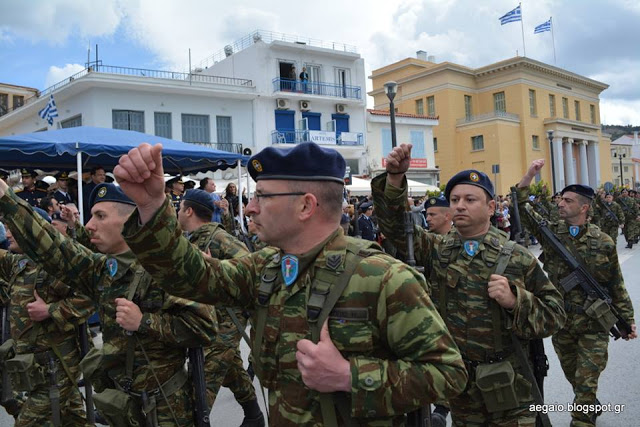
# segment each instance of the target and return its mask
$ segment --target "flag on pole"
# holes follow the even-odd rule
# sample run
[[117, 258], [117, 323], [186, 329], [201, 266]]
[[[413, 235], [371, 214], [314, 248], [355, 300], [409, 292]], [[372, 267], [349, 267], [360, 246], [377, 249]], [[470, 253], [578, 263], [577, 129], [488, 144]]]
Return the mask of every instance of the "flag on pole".
[[549, 19], [549, 20], [535, 27], [534, 32], [534, 34], [543, 33], [541, 32], [551, 31], [551, 19]]
[[513, 22], [522, 21], [521, 7], [520, 5], [518, 6], [501, 17], [499, 19], [502, 25]]
[[53, 125], [54, 117], [58, 117], [58, 114], [56, 104], [52, 94], [51, 93], [49, 101], [45, 107], [41, 111], [40, 109], [39, 115], [42, 119], [46, 119], [49, 125]]

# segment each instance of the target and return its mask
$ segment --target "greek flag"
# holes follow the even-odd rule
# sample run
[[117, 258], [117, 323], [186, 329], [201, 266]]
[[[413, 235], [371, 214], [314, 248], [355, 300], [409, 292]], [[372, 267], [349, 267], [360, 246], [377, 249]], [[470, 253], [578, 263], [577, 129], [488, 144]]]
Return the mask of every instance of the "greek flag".
[[551, 31], [551, 19], [549, 19], [549, 20], [535, 27], [534, 32], [534, 34], [543, 33], [541, 32]]
[[520, 5], [518, 6], [501, 17], [499, 19], [502, 25], [513, 22], [521, 21], [522, 19], [521, 9]]
[[53, 125], [54, 117], [58, 117], [57, 107], [52, 94], [51, 93], [50, 99], [46, 106], [41, 110], [39, 111], [39, 115], [42, 119], [46, 119], [49, 125]]

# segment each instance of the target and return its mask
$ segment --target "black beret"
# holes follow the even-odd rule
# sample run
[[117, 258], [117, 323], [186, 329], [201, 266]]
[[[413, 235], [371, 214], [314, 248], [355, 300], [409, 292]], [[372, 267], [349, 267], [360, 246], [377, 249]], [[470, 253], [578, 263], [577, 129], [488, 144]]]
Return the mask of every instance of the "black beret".
[[34, 211], [36, 211], [43, 219], [49, 223], [51, 223], [51, 218], [46, 211], [38, 207], [33, 207]]
[[68, 172], [64, 171], [56, 174], [55, 177], [58, 180], [68, 180], [69, 178]]
[[476, 186], [481, 188], [489, 194], [491, 198], [495, 198], [494, 188], [492, 183], [488, 176], [484, 173], [476, 170], [465, 170], [458, 173], [450, 179], [445, 188], [445, 196], [447, 200], [450, 200], [450, 193], [455, 186], [461, 184], [467, 184]]
[[89, 201], [89, 207], [101, 202], [114, 202], [135, 205], [135, 203], [127, 196], [124, 193], [118, 186], [110, 183], [101, 183], [95, 187], [90, 196]]
[[595, 195], [594, 191], [591, 187], [579, 184], [573, 184], [564, 188], [561, 193], [563, 194], [566, 192], [572, 192], [581, 195], [590, 199], [593, 199]]
[[195, 189], [189, 189], [182, 198], [183, 201], [190, 201], [194, 203], [198, 204], [213, 212], [215, 210], [215, 206], [211, 194], [203, 190]]
[[427, 209], [431, 207], [450, 207], [449, 201], [443, 197], [430, 197], [425, 204], [425, 209]]
[[54, 212], [51, 216], [51, 221], [56, 220], [64, 222], [66, 222], [67, 221], [63, 219], [61, 215], [61, 212]]
[[27, 168], [22, 168], [21, 171], [21, 175], [24, 176], [30, 176], [34, 178], [38, 176], [37, 172], [33, 169]]
[[292, 148], [282, 148], [268, 147], [251, 157], [247, 167], [251, 176], [256, 181], [261, 180], [294, 180], [317, 181], [331, 181], [338, 182], [343, 184], [346, 167], [345, 161], [341, 154], [335, 150], [321, 147], [314, 143], [309, 142], [299, 144]]
[[5, 170], [1, 169], [0, 170], [0, 179], [6, 180], [9, 176], [9, 172]]
[[361, 212], [365, 212], [366, 211], [370, 208], [373, 208], [373, 203], [371, 202], [365, 202], [361, 204], [360, 203], [359, 209]]

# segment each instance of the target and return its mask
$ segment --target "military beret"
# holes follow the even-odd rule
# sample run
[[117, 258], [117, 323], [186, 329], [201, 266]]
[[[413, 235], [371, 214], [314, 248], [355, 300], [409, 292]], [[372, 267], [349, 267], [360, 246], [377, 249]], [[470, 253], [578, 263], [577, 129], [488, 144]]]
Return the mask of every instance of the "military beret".
[[371, 208], [373, 208], [373, 203], [371, 202], [365, 202], [361, 204], [360, 203], [359, 210], [362, 212], [364, 212]]
[[6, 180], [9, 176], [9, 172], [5, 170], [1, 169], [0, 170], [0, 179]]
[[91, 207], [96, 204], [102, 202], [113, 202], [134, 205], [136, 204], [127, 196], [124, 193], [118, 186], [110, 183], [101, 183], [95, 187], [90, 196], [89, 201], [89, 206]]
[[55, 220], [65, 222], [67, 221], [63, 219], [61, 215], [62, 215], [61, 212], [55, 212], [51, 215], [51, 219], [52, 221]]
[[594, 191], [591, 187], [579, 184], [573, 184], [564, 188], [561, 193], [563, 194], [566, 192], [572, 192], [581, 195], [590, 199], [593, 199], [595, 195]]
[[27, 168], [22, 168], [21, 171], [21, 175], [24, 176], [30, 176], [34, 178], [38, 176], [37, 172], [33, 169]]
[[203, 190], [195, 189], [189, 189], [182, 198], [183, 201], [190, 201], [199, 205], [213, 212], [215, 210], [215, 206], [211, 194]]
[[447, 200], [450, 200], [450, 194], [452, 190], [456, 185], [463, 184], [473, 185], [481, 188], [489, 194], [491, 198], [495, 198], [494, 188], [492, 183], [488, 176], [484, 173], [476, 170], [465, 170], [456, 174], [450, 179], [445, 188], [445, 196]]
[[55, 177], [58, 180], [67, 180], [69, 179], [69, 175], [68, 172], [64, 171], [56, 174]]
[[251, 176], [255, 181], [262, 180], [292, 180], [315, 181], [333, 181], [343, 184], [346, 167], [345, 161], [341, 154], [335, 150], [321, 147], [314, 143], [309, 142], [299, 144], [292, 148], [283, 148], [268, 147], [251, 157], [247, 166]]
[[431, 207], [450, 207], [449, 201], [443, 197], [430, 197], [425, 204], [425, 209], [427, 209]]
[[51, 218], [46, 211], [38, 207], [33, 207], [34, 211], [38, 213], [43, 219], [49, 223], [51, 223], [52, 222]]

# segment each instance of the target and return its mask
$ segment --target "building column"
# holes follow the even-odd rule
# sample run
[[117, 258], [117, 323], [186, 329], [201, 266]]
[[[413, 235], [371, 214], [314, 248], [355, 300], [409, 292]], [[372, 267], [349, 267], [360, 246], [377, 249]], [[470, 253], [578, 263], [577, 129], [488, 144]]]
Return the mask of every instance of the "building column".
[[574, 164], [573, 159], [573, 145], [574, 139], [568, 138], [566, 143], [563, 144], [564, 151], [565, 175], [565, 186], [571, 185], [576, 183], [575, 176]]
[[589, 180], [587, 154], [586, 145], [587, 147], [587, 141], [583, 140], [579, 142], [580, 173], [579, 183], [583, 185], [589, 185]]
[[589, 180], [589, 186], [595, 189], [599, 188], [600, 182], [600, 171], [598, 145], [598, 141], [587, 141], [588, 170]]
[[553, 173], [555, 188], [557, 192], [561, 191], [565, 186], [565, 177], [563, 156], [562, 145], [562, 137], [557, 137], [552, 139], [552, 151], [554, 159], [554, 169]]
[[640, 164], [636, 162], [634, 162], [634, 169], [635, 173], [634, 177], [635, 177], [636, 188], [634, 188], [635, 190], [638, 186], [638, 182], [640, 182]]

